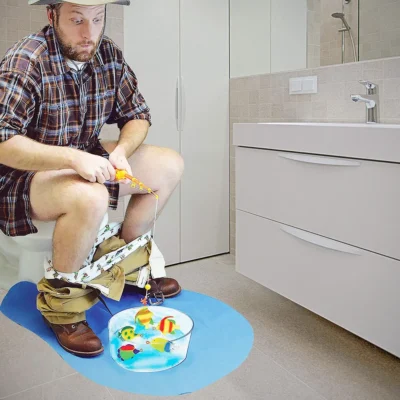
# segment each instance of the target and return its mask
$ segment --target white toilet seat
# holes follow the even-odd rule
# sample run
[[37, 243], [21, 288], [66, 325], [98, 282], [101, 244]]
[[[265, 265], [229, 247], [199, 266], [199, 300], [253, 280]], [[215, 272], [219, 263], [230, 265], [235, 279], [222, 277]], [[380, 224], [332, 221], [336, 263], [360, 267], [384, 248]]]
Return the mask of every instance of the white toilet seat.
[[[55, 227], [56, 221], [45, 222], [41, 221], [32, 221], [38, 230], [37, 233], [25, 236], [16, 236], [12, 238], [19, 246], [33, 252], [44, 252], [51, 251], [52, 247], [52, 242], [53, 234]], [[107, 225], [108, 221], [108, 213], [106, 213], [101, 223], [99, 230], [103, 229]]]
[[54, 221], [49, 222], [37, 221], [32, 221], [38, 230], [37, 233], [24, 236], [17, 236], [12, 238], [19, 246], [33, 252], [42, 252], [51, 251], [52, 245], [52, 238], [56, 222]]
[[[47, 222], [39, 221], [33, 221], [39, 232], [25, 236], [10, 237], [5, 235], [0, 231], [0, 255], [4, 260], [3, 272], [0, 264], [0, 288], [8, 289], [14, 284], [20, 281], [30, 281], [36, 283], [44, 276], [44, 264], [45, 258], [52, 250], [52, 240], [56, 221]], [[108, 213], [106, 213], [100, 226], [99, 230], [103, 229], [108, 223]], [[13, 277], [10, 277], [10, 271], [13, 271]]]

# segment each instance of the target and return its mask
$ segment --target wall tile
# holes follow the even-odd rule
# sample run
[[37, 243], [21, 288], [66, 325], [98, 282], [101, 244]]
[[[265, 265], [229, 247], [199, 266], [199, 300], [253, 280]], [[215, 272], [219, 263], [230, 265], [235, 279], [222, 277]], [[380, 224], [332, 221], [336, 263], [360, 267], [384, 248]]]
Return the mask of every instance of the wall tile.
[[381, 60], [376, 60], [378, 61], [374, 61], [362, 63], [363, 67], [362, 74], [362, 79], [373, 81], [378, 79], [382, 79], [384, 76], [384, 72], [383, 63], [385, 63]]
[[384, 93], [385, 100], [400, 99], [400, 77], [398, 78], [388, 79], [384, 80], [384, 88], [383, 86]]
[[258, 104], [260, 100], [260, 91], [258, 90], [251, 90], [249, 94], [249, 104]]
[[396, 58], [384, 60], [384, 78], [387, 79], [400, 77], [400, 57], [399, 57], [397, 58]]

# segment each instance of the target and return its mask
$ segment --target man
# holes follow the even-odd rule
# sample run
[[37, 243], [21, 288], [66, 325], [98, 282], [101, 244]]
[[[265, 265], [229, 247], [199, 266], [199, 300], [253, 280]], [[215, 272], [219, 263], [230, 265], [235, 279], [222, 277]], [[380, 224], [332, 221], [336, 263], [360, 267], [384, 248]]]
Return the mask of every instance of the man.
[[[129, 5], [129, 0], [76, 0], [72, 2], [59, 0], [29, 0], [29, 4], [46, 4], [49, 24], [39, 32], [21, 40], [8, 51], [0, 65], [0, 229], [10, 237], [36, 233], [34, 221], [57, 221], [53, 238], [53, 254], [52, 263], [55, 270], [62, 273], [74, 273], [80, 269], [95, 241], [100, 225], [108, 206], [115, 210], [119, 196], [131, 196], [122, 228], [121, 238], [127, 243], [150, 231], [154, 217], [154, 197], [126, 184], [115, 181], [115, 169], [123, 169], [136, 176], [158, 194], [160, 212], [181, 179], [183, 162], [179, 154], [172, 150], [142, 144], [151, 124], [149, 109], [139, 91], [136, 76], [124, 60], [121, 50], [104, 34], [107, 3]], [[93, 356], [103, 352], [103, 345], [85, 321], [85, 311], [95, 303], [92, 290], [56, 279], [44, 280], [39, 283], [38, 308], [55, 334], [61, 346], [71, 353], [82, 356]], [[181, 291], [179, 284], [170, 277], [151, 281], [152, 290], [160, 289], [166, 297], [175, 295]], [[115, 142], [100, 142], [98, 137], [104, 123], [117, 124], [120, 130], [119, 140]], [[78, 295], [85, 306], [78, 310], [68, 306]]]

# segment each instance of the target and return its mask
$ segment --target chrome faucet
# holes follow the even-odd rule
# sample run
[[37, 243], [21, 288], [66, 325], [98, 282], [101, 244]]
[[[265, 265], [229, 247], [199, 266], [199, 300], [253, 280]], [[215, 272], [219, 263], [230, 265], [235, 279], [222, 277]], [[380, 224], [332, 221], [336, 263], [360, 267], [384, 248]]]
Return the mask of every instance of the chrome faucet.
[[361, 95], [351, 95], [352, 101], [357, 102], [364, 102], [366, 105], [366, 123], [378, 123], [378, 96], [376, 92], [377, 85], [369, 81], [363, 80], [358, 81], [366, 87], [366, 92], [367, 92], [365, 96]]

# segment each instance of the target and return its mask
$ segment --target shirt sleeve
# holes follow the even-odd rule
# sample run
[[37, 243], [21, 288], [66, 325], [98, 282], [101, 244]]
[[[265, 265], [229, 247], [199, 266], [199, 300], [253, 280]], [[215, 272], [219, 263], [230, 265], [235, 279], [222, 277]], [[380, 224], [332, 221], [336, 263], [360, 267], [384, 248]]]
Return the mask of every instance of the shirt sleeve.
[[25, 135], [29, 124], [33, 118], [37, 101], [37, 89], [34, 83], [27, 75], [17, 71], [0, 71], [0, 142], [3, 142], [18, 134]]
[[120, 130], [128, 121], [137, 119], [146, 120], [152, 125], [151, 119], [150, 110], [138, 88], [138, 82], [136, 76], [124, 60], [123, 64], [121, 78], [117, 89], [116, 98], [111, 116], [107, 119], [107, 124], [117, 123]]

